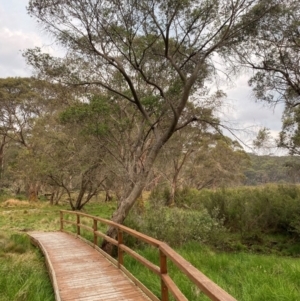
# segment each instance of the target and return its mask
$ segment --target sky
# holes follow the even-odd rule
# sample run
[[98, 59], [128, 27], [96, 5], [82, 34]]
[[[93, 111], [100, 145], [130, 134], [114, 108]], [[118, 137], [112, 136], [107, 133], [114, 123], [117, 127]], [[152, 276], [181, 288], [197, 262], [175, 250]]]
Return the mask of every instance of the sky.
[[[22, 52], [28, 48], [41, 47], [45, 52], [56, 53], [55, 44], [47, 34], [41, 30], [37, 22], [27, 14], [26, 9], [29, 0], [0, 0], [0, 78], [11, 77], [23, 77], [32, 75], [32, 71], [25, 61], [22, 56]], [[229, 126], [238, 130], [234, 131], [235, 135], [246, 145], [251, 146], [251, 143], [260, 128], [265, 127], [269, 129], [273, 137], [276, 138], [281, 128], [281, 118], [283, 109], [282, 105], [274, 108], [267, 107], [265, 104], [255, 101], [248, 84], [249, 75], [244, 75], [234, 80], [229, 87], [223, 87], [227, 95], [224, 108], [222, 110], [222, 120]], [[272, 150], [273, 154], [280, 154], [280, 151]], [[251, 151], [250, 147], [245, 149]]]

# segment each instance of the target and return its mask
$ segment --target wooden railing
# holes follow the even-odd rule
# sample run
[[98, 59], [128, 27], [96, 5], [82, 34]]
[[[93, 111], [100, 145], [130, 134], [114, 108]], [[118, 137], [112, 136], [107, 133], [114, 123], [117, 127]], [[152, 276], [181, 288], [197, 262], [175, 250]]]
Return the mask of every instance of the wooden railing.
[[[150, 237], [146, 235], [120, 224], [115, 223], [109, 220], [82, 213], [74, 211], [60, 210], [60, 230], [67, 232], [64, 227], [64, 224], [71, 224], [75, 226], [77, 236], [81, 238], [81, 228], [89, 231], [93, 233], [93, 241], [92, 246], [96, 248], [105, 256], [113, 262], [116, 266], [127, 274], [148, 296], [152, 300], [169, 301], [169, 291], [177, 301], [186, 301], [188, 300], [173, 281], [168, 273], [167, 260], [169, 260], [175, 264], [181, 272], [187, 276], [197, 287], [213, 301], [237, 301], [230, 295], [188, 262], [165, 243]], [[161, 299], [159, 299], [150, 291], [132, 276], [124, 267], [124, 252], [130, 255], [154, 273], [160, 277], [161, 281]], [[123, 233], [126, 233], [134, 237], [155, 247], [159, 250], [159, 257], [160, 267], [154, 264], [125, 245], [123, 239]], [[118, 250], [118, 256], [116, 260], [109, 256], [98, 247], [98, 237], [101, 237], [116, 246]], [[98, 222], [116, 228], [118, 233], [117, 240], [113, 239], [102, 232], [98, 230]], [[81, 223], [81, 217], [92, 219], [92, 228], [86, 225]], [[75, 221], [64, 219], [64, 214], [77, 216]]]

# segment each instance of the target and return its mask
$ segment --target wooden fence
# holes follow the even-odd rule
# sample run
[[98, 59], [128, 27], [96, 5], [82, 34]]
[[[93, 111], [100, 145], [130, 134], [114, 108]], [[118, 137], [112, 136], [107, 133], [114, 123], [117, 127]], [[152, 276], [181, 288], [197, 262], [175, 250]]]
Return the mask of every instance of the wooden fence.
[[[185, 274], [197, 287], [213, 301], [237, 301], [235, 299], [202, 273], [165, 243], [150, 237], [146, 235], [120, 224], [115, 223], [109, 220], [101, 218], [75, 211], [60, 210], [60, 230], [67, 232], [63, 224], [71, 224], [75, 226], [77, 236], [81, 238], [81, 229], [85, 229], [93, 234], [93, 241], [91, 245], [99, 250], [105, 256], [110, 260], [120, 269], [128, 275], [148, 296], [151, 300], [159, 301], [169, 301], [169, 294], [170, 292], [177, 301], [185, 301], [189, 300], [183, 294], [168, 274], [167, 260], [173, 262], [183, 274]], [[124, 267], [124, 252], [131, 256], [155, 274], [161, 279], [161, 297], [159, 299], [147, 288], [133, 277]], [[159, 251], [159, 266], [154, 264], [124, 244], [123, 233], [126, 233], [158, 249]], [[98, 247], [98, 237], [101, 237], [116, 246], [118, 250], [118, 256], [116, 260], [109, 256]], [[98, 229], [99, 223], [116, 228], [118, 233], [117, 240], [110, 238]], [[91, 219], [93, 227], [89, 227], [81, 222], [81, 217]], [[64, 219], [64, 215], [74, 216], [74, 220]]]

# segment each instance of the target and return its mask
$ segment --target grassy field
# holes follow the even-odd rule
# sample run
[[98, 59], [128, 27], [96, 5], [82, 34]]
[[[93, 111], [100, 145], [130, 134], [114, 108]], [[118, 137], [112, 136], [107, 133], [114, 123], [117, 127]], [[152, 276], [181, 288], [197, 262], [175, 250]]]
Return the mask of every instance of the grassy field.
[[[206, 247], [194, 243], [190, 243], [185, 246], [177, 250], [180, 254], [239, 301], [300, 301], [300, 263], [298, 259], [288, 258], [271, 255], [266, 256], [262, 255], [242, 253], [217, 253]], [[190, 301], [211, 300], [206, 297], [186, 278], [174, 266], [170, 265], [169, 272], [174, 280]], [[148, 287], [154, 288], [155, 293], [159, 296], [160, 288], [160, 282], [152, 273], [138, 265], [129, 257], [125, 260], [125, 264], [130, 271]], [[147, 248], [138, 252], [150, 260], [155, 262], [157, 257], [157, 251]]]
[[57, 213], [58, 208], [52, 208], [45, 205], [30, 205], [25, 202], [13, 205], [9, 205], [0, 208], [0, 301], [24, 301], [28, 300], [37, 301], [54, 301], [54, 296], [52, 288], [42, 256], [38, 250], [31, 245], [25, 231], [32, 230], [51, 230], [57, 229], [58, 224]]
[[[24, 201], [9, 204], [2, 201], [0, 205], [0, 301], [55, 301], [52, 288], [41, 253], [34, 247], [30, 245], [26, 231], [39, 230], [48, 231], [59, 229], [59, 209], [69, 209], [68, 204], [53, 207], [44, 202], [29, 204]], [[193, 242], [176, 249], [179, 253], [214, 281], [240, 301], [300, 301], [300, 259], [271, 255], [260, 255], [240, 252], [232, 253], [216, 252], [206, 246]], [[125, 264], [130, 270], [159, 296], [160, 283], [156, 276], [146, 270], [126, 255]], [[208, 300], [202, 293], [180, 274], [174, 266], [170, 265], [169, 271], [175, 281], [190, 300]], [[108, 218], [116, 206], [112, 203], [92, 203], [84, 209], [88, 213]], [[149, 248], [142, 248], [137, 250], [153, 262], [157, 262], [157, 251]]]

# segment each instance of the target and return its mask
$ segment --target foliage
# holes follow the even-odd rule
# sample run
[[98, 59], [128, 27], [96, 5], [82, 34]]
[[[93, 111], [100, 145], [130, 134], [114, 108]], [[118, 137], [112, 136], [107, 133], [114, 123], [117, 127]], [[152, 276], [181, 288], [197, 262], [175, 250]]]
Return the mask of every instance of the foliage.
[[195, 241], [205, 243], [217, 241], [225, 230], [222, 225], [222, 222], [210, 216], [205, 209], [194, 211], [176, 208], [171, 208], [159, 206], [154, 206], [150, 205], [142, 214], [137, 211], [131, 213], [126, 221], [126, 225], [130, 226], [133, 225], [139, 231], [166, 242], [172, 246], [180, 246], [190, 241]]
[[[207, 96], [207, 84], [214, 79], [214, 72], [218, 67], [217, 56], [227, 61], [231, 49], [247, 36], [253, 25], [278, 4], [276, 0], [268, 1], [225, 1], [190, 0], [186, 1], [120, 1], [94, 1], [76, 0], [72, 1], [30, 0], [28, 7], [29, 14], [40, 21], [41, 26], [57, 40], [55, 41], [68, 50], [65, 58], [55, 58], [42, 53], [40, 49], [29, 49], [24, 54], [29, 64], [35, 68], [39, 76], [52, 82], [61, 82], [76, 86], [82, 86], [86, 88], [87, 93], [94, 93], [95, 89], [106, 97], [107, 101], [117, 103], [136, 127], [134, 138], [117, 149], [111, 147], [106, 138], [104, 144], [115, 161], [119, 161], [125, 181], [119, 205], [113, 217], [114, 221], [122, 223], [147, 184], [155, 161], [164, 145], [169, 141], [173, 134], [189, 125], [201, 123], [205, 106], [198, 104], [193, 99]], [[105, 134], [107, 127], [100, 126], [100, 134]], [[117, 236], [114, 230], [110, 229], [109, 236]], [[120, 158], [118, 151], [128, 154]], [[203, 120], [209, 124], [216, 120]], [[131, 130], [125, 137], [132, 136]], [[114, 140], [115, 136], [106, 137]], [[133, 109], [129, 112], [123, 108]]]
[[[285, 258], [281, 257], [278, 261], [278, 257], [273, 255], [266, 256], [262, 255], [249, 254], [241, 252], [233, 253], [225, 253], [215, 252], [205, 246], [196, 242], [190, 242], [175, 250], [206, 275], [229, 293], [239, 301], [297, 301], [300, 293], [300, 283], [298, 275], [300, 271], [300, 267], [298, 259]], [[189, 300], [210, 300], [187, 279], [178, 270], [174, 265], [170, 264], [168, 267], [168, 272], [181, 290]], [[159, 279], [148, 270], [143, 268], [131, 257], [127, 256], [125, 259], [125, 265], [135, 276], [149, 287], [159, 296], [160, 292], [160, 284]], [[153, 262], [157, 256], [156, 250], [148, 248], [139, 250], [140, 254]]]
[[[300, 212], [300, 188], [295, 185], [268, 185], [260, 187], [253, 187], [225, 188], [214, 190], [204, 189], [200, 191], [186, 188], [182, 190], [178, 190], [176, 196], [176, 206], [184, 208], [183, 212], [189, 212], [190, 209], [194, 212], [201, 212], [205, 208], [213, 220], [217, 220], [219, 225], [223, 225], [229, 232], [225, 235], [216, 236], [217, 240], [211, 239], [207, 243], [220, 249], [235, 250], [244, 250], [248, 249], [257, 252], [272, 252], [290, 255], [299, 256], [300, 236], [299, 228]], [[168, 190], [155, 190], [150, 196], [150, 202], [161, 206], [167, 204], [168, 194]], [[158, 227], [159, 221], [155, 221], [152, 227]], [[157, 212], [152, 218], [156, 218], [161, 213]], [[161, 211], [169, 212], [166, 208]], [[165, 225], [163, 220], [160, 225]], [[212, 238], [215, 236], [212, 231]], [[156, 233], [154, 228], [152, 233]]]
[[288, 149], [290, 154], [293, 155], [299, 155], [300, 153], [300, 110], [299, 106], [286, 106], [283, 116], [282, 130], [279, 137], [280, 138], [279, 142], [279, 146]]
[[[298, 259], [281, 257], [270, 255], [256, 255], [243, 252], [227, 253], [215, 251], [205, 245], [207, 242], [193, 240], [186, 242], [175, 250], [210, 278], [240, 301], [264, 300], [281, 301], [296, 301], [299, 295], [300, 285], [298, 276], [300, 271]], [[59, 229], [59, 209], [66, 209], [68, 206], [51, 206], [44, 204], [28, 204], [21, 207], [0, 207], [0, 242], [1, 246], [0, 257], [0, 299], [4, 301], [16, 300], [50, 301], [54, 300], [54, 296], [44, 263], [44, 259], [37, 250], [29, 245], [29, 240], [23, 231], [24, 229], [53, 231]], [[158, 295], [160, 294], [160, 279], [150, 271], [142, 268], [140, 264], [128, 255], [125, 255], [125, 265], [133, 274], [150, 288]], [[168, 270], [172, 278], [190, 300], [207, 300], [207, 298], [186, 279], [182, 275], [175, 266], [169, 263]], [[115, 209], [117, 203], [106, 203], [93, 201], [85, 206], [85, 212], [106, 218], [110, 216]], [[157, 250], [147, 248], [143, 245], [135, 250], [153, 262], [157, 264], [158, 257]], [[284, 196], [297, 197], [297, 189], [290, 189], [286, 187], [280, 187], [284, 192]], [[205, 189], [203, 198], [209, 197], [213, 192]], [[207, 216], [203, 209], [199, 214], [201, 221], [201, 216]], [[176, 214], [185, 214], [184, 210], [176, 210]], [[221, 232], [222, 235], [228, 236], [228, 232]], [[163, 210], [171, 212], [174, 208]], [[137, 220], [132, 220], [131, 225]], [[206, 221], [212, 220], [208, 217]], [[197, 193], [194, 189], [193, 194]]]
[[259, 185], [269, 183], [300, 183], [299, 172], [299, 157], [295, 156], [259, 156], [251, 154], [248, 154], [251, 161], [251, 165], [246, 168], [244, 172], [245, 176], [245, 185]]
[[254, 74], [249, 81], [249, 85], [253, 87], [254, 94], [257, 99], [275, 106], [279, 102], [283, 102], [285, 107], [282, 130], [280, 134], [279, 146], [288, 149], [291, 154], [299, 154], [299, 118], [300, 90], [300, 71], [299, 67], [300, 49], [299, 17], [300, 13], [299, 8], [299, 4], [297, 0], [289, 0], [285, 1], [281, 1], [281, 4], [274, 8], [250, 29], [248, 38], [234, 49], [239, 62], [253, 70]]
[[214, 192], [206, 192], [205, 196], [205, 200], [200, 196], [201, 201], [211, 214], [218, 208], [219, 218], [224, 219], [224, 225], [233, 232], [239, 232], [242, 238], [260, 237], [265, 233], [281, 234], [299, 239], [300, 234], [296, 225], [300, 217], [300, 188], [296, 186], [279, 185], [277, 186], [267, 186], [259, 188], [245, 188], [222, 190], [218, 190]]
[[50, 301], [54, 300], [54, 295], [53, 290], [43, 263], [43, 258], [36, 251], [30, 250], [26, 254], [20, 255], [8, 252], [6, 256], [0, 256], [0, 299], [4, 301], [19, 300], [46, 301]]

